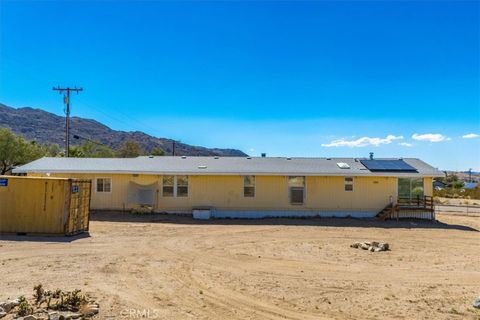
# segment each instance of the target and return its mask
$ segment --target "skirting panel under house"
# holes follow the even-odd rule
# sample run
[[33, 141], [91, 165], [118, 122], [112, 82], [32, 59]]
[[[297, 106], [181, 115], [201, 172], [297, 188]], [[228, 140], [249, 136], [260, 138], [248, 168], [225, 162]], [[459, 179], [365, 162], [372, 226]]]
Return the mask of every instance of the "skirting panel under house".
[[300, 211], [302, 210], [294, 211], [290, 210], [280, 211], [244, 210], [216, 210], [212, 209], [210, 210], [193, 210], [193, 217], [197, 219], [224, 218], [247, 219], [276, 218], [283, 217], [287, 218], [316, 217], [328, 217], [345, 218], [349, 217], [356, 218], [374, 218], [378, 212], [372, 211]]

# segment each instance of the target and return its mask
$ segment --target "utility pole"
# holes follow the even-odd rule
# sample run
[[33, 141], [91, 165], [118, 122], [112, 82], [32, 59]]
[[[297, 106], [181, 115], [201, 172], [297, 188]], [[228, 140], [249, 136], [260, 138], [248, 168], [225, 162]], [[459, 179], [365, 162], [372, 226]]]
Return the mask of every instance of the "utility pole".
[[69, 143], [70, 111], [70, 92], [73, 91], [77, 93], [77, 94], [81, 91], [83, 91], [83, 88], [72, 88], [68, 87], [64, 88], [58, 87], [53, 87], [54, 92], [55, 91], [59, 91], [60, 94], [64, 93], [64, 99], [66, 119], [65, 128], [65, 142], [66, 154], [65, 152], [66, 157], [69, 157]]
[[473, 182], [472, 179], [472, 168], [470, 168], [469, 171], [469, 182], [472, 183]]
[[175, 150], [176, 142], [174, 139], [172, 142], [172, 156], [175, 156]]

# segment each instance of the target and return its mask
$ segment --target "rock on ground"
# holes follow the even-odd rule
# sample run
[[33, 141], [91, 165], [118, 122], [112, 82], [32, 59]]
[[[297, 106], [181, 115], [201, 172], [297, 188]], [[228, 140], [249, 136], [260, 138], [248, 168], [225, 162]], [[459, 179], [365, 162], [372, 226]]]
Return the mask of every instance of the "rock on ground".
[[356, 242], [349, 246], [355, 248], [359, 248], [373, 252], [388, 251], [389, 249], [389, 244], [387, 243], [373, 241], [369, 242]]
[[10, 310], [19, 305], [19, 300], [17, 299], [13, 299], [15, 300], [8, 300], [4, 302], [0, 302], [0, 308], [4, 310], [2, 311], [8, 313]]
[[480, 309], [480, 296], [476, 298], [473, 303], [473, 307]]

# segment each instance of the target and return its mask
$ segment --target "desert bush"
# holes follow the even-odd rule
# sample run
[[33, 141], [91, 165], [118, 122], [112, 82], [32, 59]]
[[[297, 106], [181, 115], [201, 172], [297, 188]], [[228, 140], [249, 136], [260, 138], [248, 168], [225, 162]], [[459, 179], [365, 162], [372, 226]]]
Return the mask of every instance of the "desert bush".
[[74, 309], [76, 312], [83, 305], [87, 303], [87, 300], [85, 296], [80, 294], [81, 290], [77, 289], [71, 292], [67, 292], [65, 296], [64, 303], [65, 307], [70, 310], [70, 309]]
[[41, 304], [44, 300], [45, 298], [44, 293], [45, 295], [45, 290], [43, 289], [43, 285], [41, 284], [36, 285], [38, 286], [34, 286], [34, 295], [35, 301], [37, 305]]
[[33, 309], [29, 302], [28, 301], [24, 296], [20, 296], [19, 299], [18, 311], [17, 312], [18, 316], [23, 317], [29, 315], [33, 313]]
[[84, 305], [88, 302], [86, 296], [81, 294], [81, 290], [77, 289], [73, 291], [63, 291], [59, 289], [54, 290], [56, 291], [44, 291], [43, 293], [44, 299], [47, 303], [47, 309], [60, 310], [68, 311], [72, 311], [76, 312]]

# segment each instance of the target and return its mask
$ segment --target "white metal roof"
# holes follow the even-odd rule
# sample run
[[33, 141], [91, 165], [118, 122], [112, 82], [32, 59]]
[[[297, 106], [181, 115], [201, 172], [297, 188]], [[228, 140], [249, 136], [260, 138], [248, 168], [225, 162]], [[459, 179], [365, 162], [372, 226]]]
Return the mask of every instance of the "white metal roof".
[[[156, 157], [143, 156], [135, 158], [57, 158], [45, 157], [14, 169], [13, 173], [93, 173], [146, 174], [213, 175], [283, 175], [322, 176], [389, 176], [393, 177], [412, 176], [443, 176], [443, 173], [419, 159], [413, 158], [403, 158], [405, 162], [414, 167], [419, 172], [371, 172], [359, 161], [363, 159], [345, 158], [296, 158], [274, 157], [185, 157], [160, 156]], [[338, 166], [339, 162], [347, 164], [350, 168], [344, 170]]]

